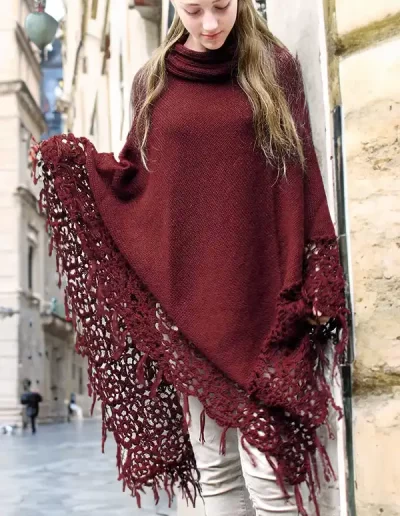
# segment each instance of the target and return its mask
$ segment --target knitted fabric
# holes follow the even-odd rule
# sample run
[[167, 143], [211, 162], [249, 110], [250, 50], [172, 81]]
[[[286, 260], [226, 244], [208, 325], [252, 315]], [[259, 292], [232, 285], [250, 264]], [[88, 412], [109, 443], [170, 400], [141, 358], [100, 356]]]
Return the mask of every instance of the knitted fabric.
[[[103, 414], [103, 442], [110, 431], [116, 439], [119, 476], [140, 502], [142, 488], [151, 486], [157, 501], [159, 488], [166, 489], [172, 501], [175, 485], [190, 499], [200, 491], [199, 478], [187, 430], [190, 419], [187, 396], [198, 396], [206, 413], [224, 429], [221, 440], [221, 454], [227, 428], [240, 428], [244, 443], [255, 446], [270, 458], [283, 491], [287, 482], [294, 485], [299, 512], [306, 516], [299, 485], [306, 481], [318, 513], [316, 488], [319, 484], [315, 455], [322, 454], [326, 481], [334, 476], [327, 454], [317, 436], [317, 428], [327, 423], [329, 405], [334, 405], [326, 375], [328, 351], [334, 346], [335, 365], [344, 351], [347, 337], [343, 278], [336, 239], [315, 154], [298, 64], [285, 49], [276, 48], [277, 77], [285, 92], [305, 150], [306, 172], [293, 158], [287, 159], [286, 178], [277, 178], [277, 170], [255, 146], [251, 107], [235, 79], [235, 58], [230, 47], [200, 55], [178, 44], [167, 58], [168, 86], [153, 108], [148, 147], [149, 173], [140, 162], [133, 125], [118, 161], [110, 154], [98, 153], [90, 141], [68, 134], [53, 137], [34, 147], [34, 178], [44, 181], [39, 203], [45, 213], [60, 275], [66, 277], [66, 310], [77, 330], [77, 351], [88, 358], [91, 393], [101, 401]], [[307, 320], [317, 313], [331, 318], [328, 324], [313, 326]], [[136, 108], [142, 95], [135, 80], [134, 95]]]

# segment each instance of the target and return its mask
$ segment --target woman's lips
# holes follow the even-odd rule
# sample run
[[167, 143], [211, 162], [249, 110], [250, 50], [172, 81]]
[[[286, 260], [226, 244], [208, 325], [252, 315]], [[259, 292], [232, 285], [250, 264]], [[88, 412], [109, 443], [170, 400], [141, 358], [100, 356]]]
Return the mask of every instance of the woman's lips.
[[220, 35], [222, 31], [221, 31], [217, 33], [212, 35], [203, 34], [203, 36], [207, 38], [208, 39], [214, 39]]

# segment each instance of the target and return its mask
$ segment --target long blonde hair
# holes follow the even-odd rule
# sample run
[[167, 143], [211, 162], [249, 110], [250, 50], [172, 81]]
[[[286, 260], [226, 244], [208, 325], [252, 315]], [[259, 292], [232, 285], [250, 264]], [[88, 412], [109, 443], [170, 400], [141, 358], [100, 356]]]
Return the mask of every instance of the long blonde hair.
[[[255, 133], [255, 143], [263, 152], [268, 162], [272, 160], [283, 165], [283, 174], [285, 174], [285, 158], [289, 156], [297, 156], [303, 166], [304, 162], [303, 149], [286, 97], [276, 78], [276, 69], [273, 49], [276, 45], [283, 47], [282, 43], [269, 31], [266, 21], [261, 17], [255, 8], [252, 0], [239, 0], [237, 18], [234, 29], [238, 45], [238, 71], [237, 80], [240, 87], [245, 92], [252, 107]], [[135, 113], [134, 126], [143, 164], [147, 168], [146, 146], [150, 129], [152, 107], [165, 89], [167, 77], [166, 68], [166, 56], [173, 46], [184, 36], [188, 34], [176, 12], [174, 19], [165, 39], [152, 57], [142, 69], [137, 80], [141, 83], [145, 94], [137, 107], [137, 113]]]

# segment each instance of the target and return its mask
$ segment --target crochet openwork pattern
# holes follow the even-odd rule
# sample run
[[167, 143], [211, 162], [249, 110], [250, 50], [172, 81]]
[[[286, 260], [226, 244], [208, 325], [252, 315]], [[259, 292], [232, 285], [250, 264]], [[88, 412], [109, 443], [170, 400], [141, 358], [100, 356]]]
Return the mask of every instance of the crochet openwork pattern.
[[[205, 408], [201, 418], [204, 427], [205, 413], [223, 427], [220, 453], [224, 453], [226, 429], [233, 427], [241, 429], [243, 446], [253, 445], [266, 454], [275, 469], [278, 482], [284, 491], [286, 481], [294, 486], [300, 515], [307, 516], [299, 489], [300, 483], [307, 482], [318, 513], [316, 490], [319, 484], [316, 457], [317, 452], [322, 455], [326, 480], [334, 476], [328, 457], [316, 434], [317, 427], [327, 423], [328, 408], [333, 401], [325, 375], [327, 347], [334, 344], [337, 363], [346, 343], [345, 324], [346, 309], [343, 304], [344, 285], [336, 241], [311, 242], [304, 253], [304, 283], [281, 293], [275, 326], [266, 340], [256, 368], [246, 389], [232, 382], [197, 350], [183, 335], [117, 249], [98, 212], [89, 185], [86, 164], [95, 149], [87, 139], [62, 134], [34, 146], [34, 179], [43, 181], [39, 207], [45, 212], [51, 241], [50, 251], [55, 250], [59, 275], [66, 277], [65, 299], [66, 313], [71, 317], [77, 332], [76, 351], [87, 357], [91, 395], [101, 402], [103, 417], [103, 446], [108, 431], [113, 434], [118, 447], [117, 462], [119, 477], [140, 503], [140, 493], [144, 487], [152, 487], [156, 501], [159, 489], [166, 489], [171, 501], [178, 486], [185, 497], [192, 500], [200, 491], [199, 478], [187, 430], [190, 419], [187, 396], [197, 396]], [[313, 309], [332, 318], [328, 324], [313, 327], [306, 322]]]

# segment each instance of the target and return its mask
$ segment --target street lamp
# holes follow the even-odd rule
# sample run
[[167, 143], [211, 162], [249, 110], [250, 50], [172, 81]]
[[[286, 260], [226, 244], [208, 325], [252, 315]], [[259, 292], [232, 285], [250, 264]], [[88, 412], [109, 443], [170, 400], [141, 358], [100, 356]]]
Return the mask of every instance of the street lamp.
[[28, 15], [25, 22], [25, 29], [30, 40], [41, 50], [49, 44], [51, 43], [55, 36], [58, 26], [58, 22], [51, 16], [45, 12], [46, 0], [34, 0], [35, 7], [34, 8], [34, 12]]

